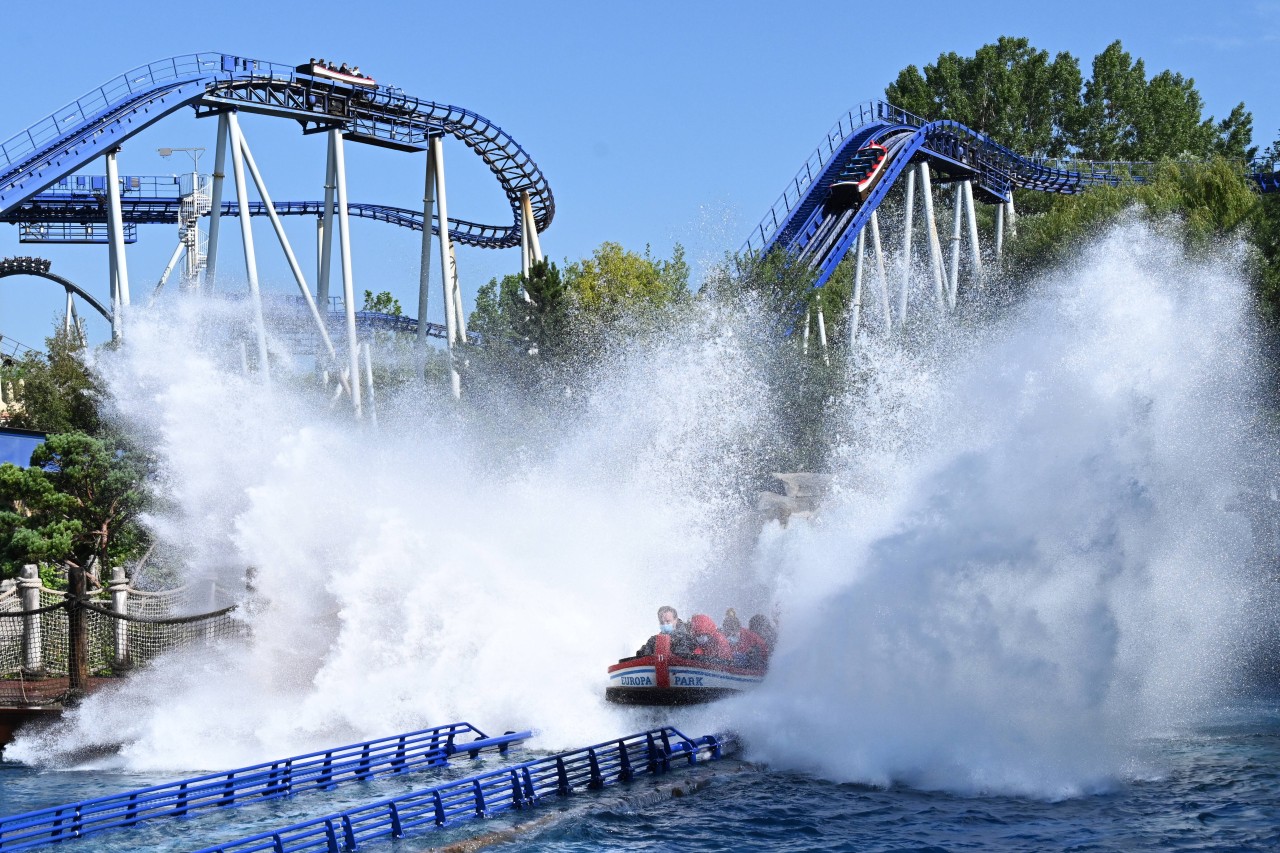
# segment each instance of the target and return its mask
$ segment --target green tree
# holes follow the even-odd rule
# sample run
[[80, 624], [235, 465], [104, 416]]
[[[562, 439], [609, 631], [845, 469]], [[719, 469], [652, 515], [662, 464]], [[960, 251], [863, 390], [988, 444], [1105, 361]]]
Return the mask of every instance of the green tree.
[[52, 433], [79, 431], [95, 435], [102, 429], [97, 407], [102, 393], [98, 381], [85, 362], [85, 345], [74, 330], [69, 334], [59, 325], [52, 336], [46, 339], [47, 353], [29, 352], [21, 362], [4, 370], [15, 381], [16, 401], [8, 420], [10, 426]]
[[1075, 141], [1080, 157], [1093, 160], [1137, 160], [1140, 133], [1148, 124], [1145, 66], [1141, 59], [1135, 60], [1124, 49], [1118, 39], [1094, 58], [1091, 76], [1084, 84], [1080, 131]]
[[559, 270], [554, 262], [544, 260], [533, 263], [528, 279], [521, 275], [509, 275], [500, 280], [494, 278], [477, 292], [476, 306], [468, 321], [469, 330], [478, 333], [483, 345], [491, 349], [509, 349], [528, 355], [551, 356], [565, 347], [570, 297]]
[[1067, 142], [1062, 129], [1075, 126], [1081, 82], [1079, 64], [1070, 54], [1060, 53], [1051, 59], [1047, 51], [1033, 49], [1028, 39], [1002, 36], [993, 44], [984, 45], [968, 58], [952, 52], [940, 55], [936, 63], [925, 66], [923, 73], [914, 65], [906, 67], [886, 89], [886, 100], [929, 119], [952, 119], [987, 134], [1020, 153], [1054, 155], [1065, 153]]
[[563, 273], [564, 283], [579, 319], [590, 323], [607, 325], [623, 318], [654, 313], [658, 309], [686, 301], [689, 297], [689, 269], [684, 257], [683, 246], [676, 244], [671, 260], [654, 259], [648, 246], [643, 255], [624, 249], [619, 243], [605, 242], [596, 249], [590, 258], [568, 264]]
[[388, 291], [383, 291], [376, 294], [369, 290], [365, 290], [362, 311], [398, 316], [402, 316], [402, 307], [398, 300]]
[[70, 687], [73, 692], [83, 691], [88, 679], [87, 636], [83, 610], [74, 603], [84, 598], [90, 585], [97, 586], [100, 571], [139, 555], [147, 537], [137, 521], [148, 500], [143, 483], [147, 466], [139, 453], [81, 433], [52, 434], [32, 454], [30, 468], [20, 468], [8, 463], [0, 466], [0, 552], [6, 574], [13, 575], [18, 567], [27, 563], [58, 566], [65, 572], [72, 605], [69, 610], [69, 657]]

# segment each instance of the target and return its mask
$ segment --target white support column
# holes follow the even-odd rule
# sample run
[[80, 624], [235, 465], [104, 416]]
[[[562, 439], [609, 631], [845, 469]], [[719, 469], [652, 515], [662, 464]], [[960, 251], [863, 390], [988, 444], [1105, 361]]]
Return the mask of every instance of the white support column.
[[118, 340], [122, 337], [124, 309], [129, 305], [129, 292], [120, 193], [120, 186], [116, 156], [119, 148], [106, 153], [108, 208], [108, 226], [110, 246], [109, 259], [112, 288], [113, 339]]
[[208, 249], [206, 254], [205, 277], [205, 284], [212, 287], [215, 279], [224, 183], [226, 144], [228, 137], [228, 113], [224, 112], [218, 118], [216, 148], [214, 166], [212, 177], [210, 218], [208, 236]]
[[527, 232], [530, 250], [531, 261], [535, 262], [543, 260], [536, 220], [533, 212], [530, 198], [526, 190], [522, 194], [522, 221], [528, 223]]
[[905, 200], [903, 258], [903, 275], [899, 297], [899, 327], [904, 326], [908, 303], [908, 291], [912, 268], [912, 235], [915, 187], [915, 170], [908, 170]]
[[951, 305], [955, 304], [958, 288], [958, 272], [960, 257], [960, 249], [963, 209], [963, 189], [961, 184], [957, 182], [954, 190], [953, 225], [951, 240], [950, 265], [950, 280], [948, 290], [948, 300]]
[[430, 141], [430, 153], [435, 162], [436, 190], [438, 209], [439, 232], [443, 302], [445, 307], [446, 325], [450, 355], [451, 388], [455, 398], [461, 398], [461, 380], [452, 359], [455, 344], [464, 338], [459, 336], [458, 300], [454, 296], [455, 278], [452, 260], [453, 255], [449, 227], [442, 141], [441, 137], [433, 137]]
[[307, 306], [330, 358], [337, 362], [336, 351], [329, 336], [326, 324], [313, 298], [279, 217], [275, 210], [267, 188], [242, 131], [237, 130], [239, 148], [276, 235], [303, 298]]
[[825, 364], [829, 366], [830, 362], [825, 325], [824, 313], [820, 301], [816, 311], [819, 342], [823, 358]]
[[971, 263], [975, 283], [978, 287], [982, 286], [983, 267], [981, 257], [972, 181], [966, 180], [963, 184], [963, 188], [969, 235]]
[[73, 301], [73, 291], [67, 288], [66, 293], [66, 305], [64, 319], [64, 331], [69, 341], [73, 325], [74, 304]]
[[802, 339], [802, 353], [807, 355], [809, 348], [809, 344], [812, 310], [807, 308], [806, 310], [804, 324]]
[[460, 283], [456, 258], [455, 246], [451, 243], [449, 252], [452, 281], [452, 289], [455, 305], [455, 314], [457, 326], [458, 340], [459, 344], [465, 344], [467, 340], [466, 318], [461, 296]]
[[356, 417], [360, 418], [362, 414], [362, 400], [360, 376], [359, 351], [355, 318], [354, 289], [351, 258], [348, 200], [342, 130], [333, 128], [329, 133], [333, 146], [336, 181], [343, 293], [348, 343], [348, 360], [352, 399]]
[[371, 361], [371, 348], [367, 341], [362, 344], [365, 375], [365, 385], [367, 389], [368, 399], [368, 409], [371, 423], [376, 429], [377, 425], [377, 417]]
[[180, 241], [172, 254], [170, 259], [153, 291], [153, 295], [158, 293], [162, 290], [176, 265], [185, 248], [184, 242]]
[[438, 138], [431, 138], [430, 143], [430, 155], [435, 162], [435, 170], [439, 226], [438, 231], [442, 284], [442, 295], [445, 312], [447, 340], [451, 350], [456, 340], [455, 302], [452, 297], [452, 274], [450, 262], [451, 246], [448, 223], [447, 204], [442, 158], [442, 141]]
[[861, 310], [863, 283], [865, 228], [858, 231], [855, 258], [854, 281], [851, 302], [849, 309], [849, 341], [851, 347], [856, 345]]
[[426, 346], [428, 335], [428, 315], [432, 242], [433, 238], [431, 224], [435, 210], [436, 174], [434, 157], [429, 149], [426, 159], [423, 206], [423, 223], [420, 258], [417, 341], [419, 345]]
[[928, 164], [922, 162], [919, 167], [922, 186], [922, 194], [927, 234], [929, 245], [931, 270], [934, 282], [936, 304], [940, 309], [946, 306], [943, 261], [934, 208], [930, 173]]
[[1005, 203], [996, 205], [995, 214], [995, 237], [994, 252], [997, 265], [1002, 262], [1002, 253], [1004, 234], [1004, 223]]
[[232, 111], [228, 115], [228, 130], [231, 142], [233, 169], [246, 269], [254, 318], [259, 360], [258, 368], [265, 384], [270, 384], [270, 375], [263, 309], [257, 273], [256, 258], [249, 212], [249, 201], [245, 179], [239, 126], [236, 114]]
[[1012, 191], [1011, 189], [1009, 200], [1007, 203], [1008, 207], [1007, 220], [1008, 218], [1009, 237], [1016, 240], [1017, 234], [1017, 216]]
[[[521, 230], [522, 276], [527, 280], [531, 273], [531, 249], [528, 231], [529, 226], [528, 221], [525, 217], [522, 209], [521, 222]], [[525, 299], [529, 298], [526, 292]]]
[[887, 335], [892, 332], [892, 320], [884, 253], [882, 245], [878, 217], [878, 210], [871, 212], [870, 220], [873, 248], [877, 266], [879, 290], [883, 319], [884, 330]]
[[324, 208], [320, 226], [321, 234], [320, 264], [316, 297], [322, 311], [327, 315], [329, 310], [330, 275], [332, 255], [333, 220], [334, 195], [336, 186], [334, 134], [331, 130], [328, 140], [324, 192]]

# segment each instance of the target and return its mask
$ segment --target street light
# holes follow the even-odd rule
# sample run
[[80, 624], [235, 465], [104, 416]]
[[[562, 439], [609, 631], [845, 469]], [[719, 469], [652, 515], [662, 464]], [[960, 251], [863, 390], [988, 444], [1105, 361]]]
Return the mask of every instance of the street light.
[[166, 159], [178, 152], [185, 153], [192, 158], [193, 166], [189, 208], [184, 196], [178, 215], [178, 222], [180, 230], [180, 244], [161, 280], [162, 285], [183, 246], [186, 248], [185, 280], [189, 283], [194, 282], [203, 263], [199, 225], [199, 217], [203, 213], [202, 204], [206, 199], [201, 192], [198, 162], [201, 155], [207, 150], [203, 147], [161, 147], [156, 149], [158, 154]]

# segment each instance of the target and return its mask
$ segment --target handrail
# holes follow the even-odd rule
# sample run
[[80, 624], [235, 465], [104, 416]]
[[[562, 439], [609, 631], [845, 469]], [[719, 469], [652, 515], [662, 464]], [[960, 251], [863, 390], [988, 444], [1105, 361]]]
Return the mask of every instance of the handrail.
[[[349, 781], [362, 781], [381, 775], [442, 766], [457, 752], [466, 752], [473, 757], [481, 750], [507, 751], [509, 745], [531, 737], [530, 731], [512, 732], [490, 738], [466, 721], [257, 764], [250, 766], [0, 818], [0, 851], [19, 851], [164, 817], [187, 815], [199, 810], [236, 805], [246, 800], [259, 801], [312, 790], [327, 789]], [[475, 735], [474, 741], [459, 743], [460, 736]]]
[[609, 785], [628, 782], [639, 776], [664, 773], [680, 762], [690, 765], [727, 756], [737, 747], [736, 737], [731, 734], [709, 735], [693, 740], [670, 726], [503, 768], [235, 840], [202, 848], [198, 853], [288, 853], [306, 850], [321, 850], [333, 853], [359, 849], [362, 844], [381, 838], [402, 838], [412, 829], [432, 829], [509, 810], [534, 806], [544, 798], [567, 796], [580, 789], [597, 790]]

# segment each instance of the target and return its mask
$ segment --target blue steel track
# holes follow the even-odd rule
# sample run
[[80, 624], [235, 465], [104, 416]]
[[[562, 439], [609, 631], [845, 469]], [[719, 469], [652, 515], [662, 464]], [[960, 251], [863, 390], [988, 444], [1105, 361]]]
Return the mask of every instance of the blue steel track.
[[[762, 256], [778, 249], [802, 258], [818, 272], [815, 287], [824, 285], [891, 188], [913, 163], [927, 162], [942, 181], [973, 180], [975, 199], [989, 203], [1008, 202], [1013, 188], [1072, 195], [1089, 188], [1150, 180], [1155, 164], [1075, 162], [1030, 158], [1019, 155], [979, 132], [951, 120], [929, 122], [884, 102], [874, 101], [854, 108], [841, 117], [744, 244], [742, 253]], [[842, 201], [832, 191], [832, 184], [865, 145], [874, 139], [889, 151], [885, 173], [864, 202]], [[1280, 173], [1254, 170], [1248, 175], [1262, 193], [1280, 191]]]
[[179, 109], [192, 107], [202, 116], [233, 109], [297, 120], [306, 134], [339, 127], [350, 140], [406, 151], [425, 150], [430, 138], [448, 134], [460, 140], [481, 157], [500, 183], [513, 212], [512, 225], [483, 225], [462, 220], [450, 221], [451, 238], [467, 245], [497, 248], [520, 246], [523, 224], [519, 213], [522, 193], [529, 193], [536, 231], [544, 231], [554, 217], [554, 199], [544, 175], [522, 147], [500, 127], [471, 111], [418, 98], [386, 85], [367, 90], [298, 73], [294, 67], [220, 53], [201, 53], [170, 57], [133, 70], [106, 83], [0, 144], [0, 216], [11, 222], [24, 218], [9, 214], [64, 177], [121, 145], [124, 141]]

